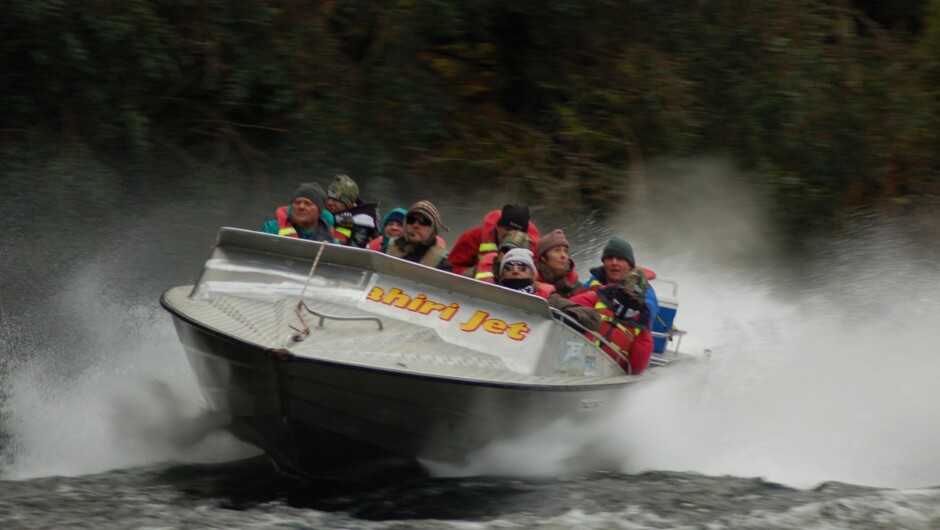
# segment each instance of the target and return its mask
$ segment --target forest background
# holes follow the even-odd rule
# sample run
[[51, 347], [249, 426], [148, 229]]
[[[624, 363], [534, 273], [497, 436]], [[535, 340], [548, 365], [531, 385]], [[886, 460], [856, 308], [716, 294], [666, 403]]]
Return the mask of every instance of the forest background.
[[40, 163], [78, 166], [93, 161], [119, 173], [167, 163], [191, 179], [238, 173], [260, 181], [302, 168], [305, 175], [329, 175], [338, 171], [432, 189], [501, 189], [547, 208], [568, 206], [572, 200], [600, 209], [644, 191], [649, 161], [672, 157], [720, 156], [730, 158], [769, 200], [777, 233], [794, 245], [815, 234], [841, 229], [860, 213], [876, 211], [916, 212], [935, 207], [940, 187], [940, 0], [516, 0], [230, 1], [226, 0], [7, 0], [0, 26], [5, 75], [0, 80], [0, 179], [23, 174]]

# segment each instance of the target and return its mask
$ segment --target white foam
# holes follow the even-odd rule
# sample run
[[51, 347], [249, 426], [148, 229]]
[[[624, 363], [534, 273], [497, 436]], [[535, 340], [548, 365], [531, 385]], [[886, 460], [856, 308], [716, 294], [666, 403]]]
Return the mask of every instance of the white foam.
[[[4, 429], [11, 438], [5, 451], [9, 464], [3, 471], [4, 480], [56, 475], [71, 476], [168, 461], [209, 462], [237, 458], [253, 451], [217, 429], [218, 419], [204, 414], [204, 404], [168, 316], [156, 304], [128, 307], [106, 297], [99, 289], [106, 283], [88, 272], [57, 298], [60, 310], [82, 331], [80, 336], [50, 342], [34, 351], [5, 376]], [[87, 310], [93, 300], [96, 311]]]

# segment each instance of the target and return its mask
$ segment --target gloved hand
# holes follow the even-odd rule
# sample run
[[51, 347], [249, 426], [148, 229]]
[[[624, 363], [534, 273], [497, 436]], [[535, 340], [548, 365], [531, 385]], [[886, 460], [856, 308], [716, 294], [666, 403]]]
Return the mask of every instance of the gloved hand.
[[345, 227], [350, 228], [354, 226], [353, 216], [349, 211], [345, 211], [333, 215], [335, 224], [341, 226]]
[[625, 291], [619, 290], [615, 290], [611, 308], [618, 320], [625, 322], [632, 321], [647, 326], [650, 318], [650, 311], [644, 300], [631, 295]]

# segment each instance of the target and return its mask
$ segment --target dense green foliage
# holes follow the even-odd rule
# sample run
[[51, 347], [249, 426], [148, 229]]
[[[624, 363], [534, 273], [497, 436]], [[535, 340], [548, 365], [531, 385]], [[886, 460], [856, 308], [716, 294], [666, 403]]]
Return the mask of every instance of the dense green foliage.
[[912, 198], [935, 191], [940, 163], [936, 126], [940, 117], [940, 0], [868, 1], [828, 0], [539, 0], [348, 0], [344, 1], [102, 0], [9, 0], [0, 25], [7, 74], [0, 80], [0, 116], [4, 143], [66, 145], [93, 157], [127, 156], [139, 160], [175, 158], [196, 171], [239, 168], [260, 176], [295, 167], [477, 186], [482, 179], [547, 205], [573, 196], [598, 204], [617, 199], [643, 181], [644, 162], [652, 158], [717, 153], [734, 157], [775, 201], [780, 225], [790, 235], [813, 233], [857, 209], [913, 204]]

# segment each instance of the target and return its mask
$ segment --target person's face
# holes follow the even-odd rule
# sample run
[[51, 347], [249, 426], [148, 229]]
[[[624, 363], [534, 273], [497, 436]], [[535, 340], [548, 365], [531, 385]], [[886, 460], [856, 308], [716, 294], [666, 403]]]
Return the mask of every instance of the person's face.
[[503, 239], [505, 235], [509, 230], [507, 227], [499, 226], [497, 226], [497, 242], [501, 242]]
[[396, 220], [392, 220], [387, 222], [385, 228], [384, 235], [390, 238], [400, 237], [403, 232], [403, 227], [402, 223]]
[[331, 198], [327, 198], [325, 205], [326, 209], [332, 213], [335, 214], [345, 211], [347, 208], [345, 204], [341, 201], [337, 199]]
[[609, 256], [602, 259], [603, 267], [609, 283], [614, 283], [618, 282], [634, 268], [629, 263], [625, 258], [614, 256]]
[[562, 272], [567, 271], [570, 261], [569, 259], [568, 246], [561, 245], [550, 249], [543, 254], [540, 259], [550, 270], [557, 272]]
[[409, 214], [406, 218], [406, 223], [404, 229], [406, 238], [409, 242], [419, 244], [425, 243], [428, 240], [432, 230], [432, 222], [425, 216], [419, 213]]
[[310, 230], [317, 226], [320, 213], [319, 209], [315, 203], [306, 197], [296, 197], [291, 204], [291, 221], [304, 230]]
[[515, 261], [503, 264], [500, 277], [502, 279], [535, 279], [535, 271], [525, 263]]

